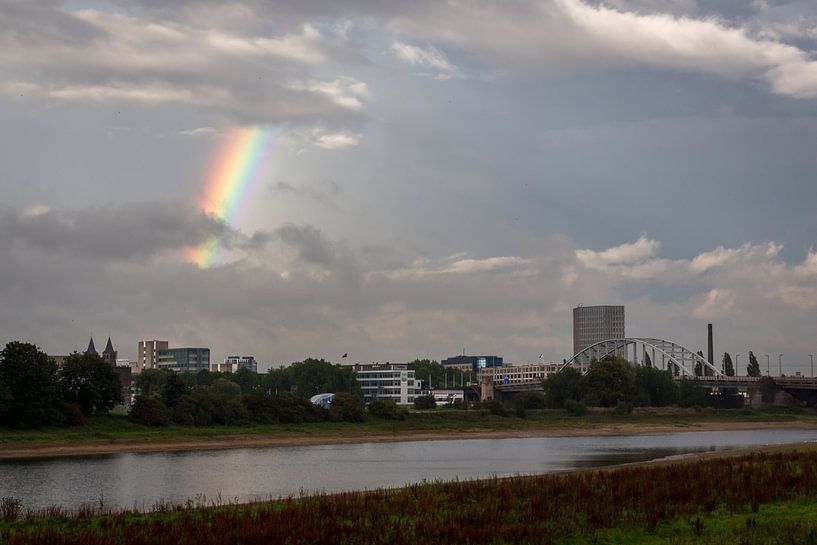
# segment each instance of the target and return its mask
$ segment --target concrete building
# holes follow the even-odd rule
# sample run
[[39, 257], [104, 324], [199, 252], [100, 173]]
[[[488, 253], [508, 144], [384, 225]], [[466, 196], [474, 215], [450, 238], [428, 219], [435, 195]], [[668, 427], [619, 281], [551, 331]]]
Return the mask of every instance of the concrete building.
[[160, 369], [169, 369], [175, 372], [192, 373], [210, 369], [210, 352], [209, 348], [194, 348], [187, 347], [183, 348], [170, 348], [158, 350], [156, 367]]
[[161, 350], [167, 350], [169, 346], [168, 341], [154, 340], [143, 340], [138, 342], [137, 363], [140, 369], [152, 369], [157, 367], [158, 359], [158, 355]]
[[393, 399], [397, 404], [404, 405], [413, 404], [416, 396], [420, 396], [420, 382], [416, 380], [414, 370], [408, 368], [408, 363], [386, 363], [384, 364], [356, 364], [354, 368], [356, 379], [361, 387], [365, 403], [370, 403], [378, 399]]
[[623, 305], [610, 305], [588, 306], [581, 305], [573, 309], [573, 329], [574, 355], [590, 346], [601, 341], [612, 339], [620, 339], [625, 337], [625, 314]]
[[456, 401], [464, 401], [464, 389], [436, 389], [428, 391], [434, 398], [437, 404], [450, 404]]
[[441, 363], [444, 367], [453, 368], [468, 372], [478, 372], [482, 369], [498, 367], [502, 367], [504, 358], [496, 356], [468, 356], [464, 354], [443, 359]]
[[216, 363], [212, 364], [211, 371], [215, 372], [230, 373], [235, 373], [238, 369], [245, 368], [257, 374], [257, 362], [253, 356], [228, 356], [223, 363]]
[[535, 363], [537, 364], [515, 365], [508, 365], [496, 368], [489, 368], [483, 369], [480, 373], [480, 383], [486, 377], [491, 377], [493, 383], [504, 384], [526, 383], [544, 380], [549, 374], [557, 372], [562, 364], [556, 363]]

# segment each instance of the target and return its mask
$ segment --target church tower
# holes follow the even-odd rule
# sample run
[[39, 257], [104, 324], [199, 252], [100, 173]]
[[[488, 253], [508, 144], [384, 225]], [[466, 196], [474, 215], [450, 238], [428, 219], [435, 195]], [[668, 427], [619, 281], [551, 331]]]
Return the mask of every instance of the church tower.
[[102, 354], [103, 360], [113, 366], [115, 366], [117, 358], [118, 352], [114, 350], [110, 336], [109, 337], [105, 349]]
[[86, 354], [90, 354], [99, 355], [96, 349], [94, 344], [93, 337], [91, 337], [88, 347], [85, 352]]

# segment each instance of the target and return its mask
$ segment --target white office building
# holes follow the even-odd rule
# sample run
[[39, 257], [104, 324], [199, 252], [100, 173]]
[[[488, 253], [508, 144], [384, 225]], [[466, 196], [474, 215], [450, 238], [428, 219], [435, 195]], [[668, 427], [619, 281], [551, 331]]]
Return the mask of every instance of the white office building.
[[254, 356], [229, 356], [220, 364], [216, 363], [212, 365], [211, 371], [215, 372], [230, 373], [234, 373], [240, 369], [244, 368], [256, 373], [257, 373], [257, 362]]
[[384, 364], [357, 364], [354, 368], [356, 379], [362, 389], [364, 400], [367, 404], [379, 399], [393, 399], [397, 404], [404, 405], [413, 404], [416, 397], [420, 395], [420, 381], [415, 379], [415, 370], [409, 369], [407, 363], [386, 363]]

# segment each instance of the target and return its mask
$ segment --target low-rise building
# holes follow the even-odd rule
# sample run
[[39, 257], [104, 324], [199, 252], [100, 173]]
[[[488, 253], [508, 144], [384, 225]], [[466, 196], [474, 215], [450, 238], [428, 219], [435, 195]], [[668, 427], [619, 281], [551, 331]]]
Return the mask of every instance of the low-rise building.
[[209, 348], [194, 348], [186, 347], [184, 348], [170, 348], [159, 350], [157, 356], [157, 367], [161, 369], [169, 369], [176, 372], [187, 372], [194, 373], [203, 370], [210, 370], [210, 352]]
[[499, 367], [503, 367], [503, 358], [498, 356], [475, 356], [459, 355], [441, 360], [441, 364], [445, 367], [450, 368], [455, 368], [467, 372], [478, 372], [483, 369]]
[[228, 356], [223, 363], [214, 363], [211, 370], [214, 372], [229, 373], [235, 373], [239, 369], [244, 368], [256, 373], [257, 373], [257, 362], [253, 356]]
[[356, 378], [362, 389], [364, 400], [367, 404], [379, 399], [393, 399], [397, 404], [404, 405], [413, 404], [415, 399], [420, 393], [420, 382], [415, 379], [415, 371], [409, 368], [407, 363], [386, 363], [384, 364], [356, 364], [354, 368]]
[[501, 367], [483, 369], [480, 373], [480, 377], [491, 376], [494, 383], [505, 384], [532, 382], [543, 380], [550, 374], [558, 371], [562, 364], [556, 363], [536, 363], [538, 364], [515, 365], [508, 365]]
[[448, 404], [453, 403], [456, 401], [464, 401], [464, 389], [436, 389], [428, 391], [430, 393], [438, 404]]

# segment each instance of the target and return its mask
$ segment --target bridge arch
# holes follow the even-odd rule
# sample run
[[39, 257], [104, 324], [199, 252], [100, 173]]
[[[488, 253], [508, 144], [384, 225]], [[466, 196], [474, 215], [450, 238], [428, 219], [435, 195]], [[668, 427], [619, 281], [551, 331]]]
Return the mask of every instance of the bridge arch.
[[[679, 375], [695, 377], [694, 367], [700, 362], [703, 369], [708, 369], [712, 372], [712, 376], [720, 376], [724, 374], [705, 359], [693, 351], [677, 343], [657, 338], [622, 338], [604, 340], [587, 347], [573, 356], [560, 367], [559, 371], [571, 365], [583, 367], [594, 359], [599, 360], [608, 355], [618, 355], [635, 364], [644, 364], [648, 354], [653, 366], [665, 369], [671, 369], [674, 365], [679, 369]], [[640, 362], [638, 356], [640, 348], [642, 357]]]

